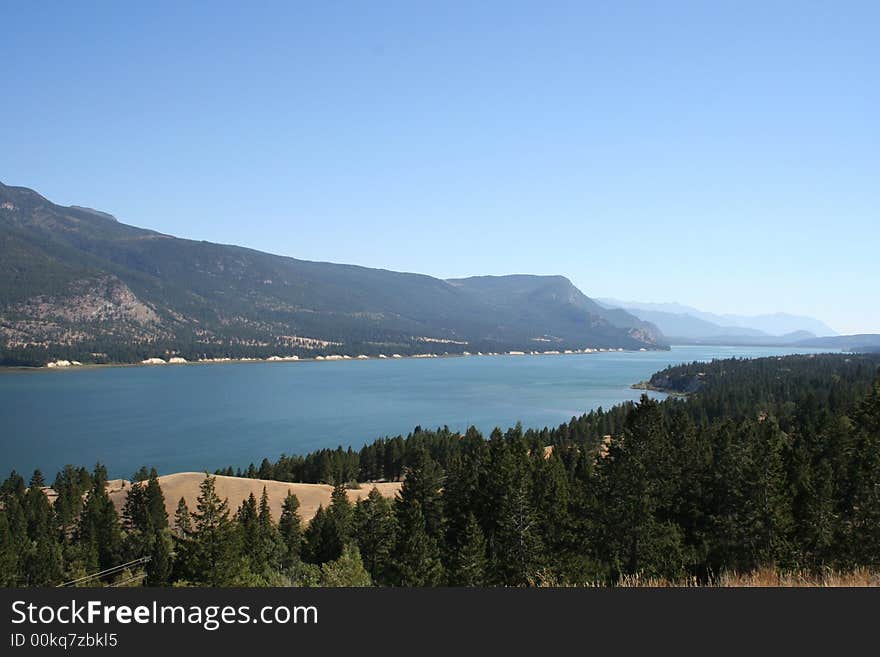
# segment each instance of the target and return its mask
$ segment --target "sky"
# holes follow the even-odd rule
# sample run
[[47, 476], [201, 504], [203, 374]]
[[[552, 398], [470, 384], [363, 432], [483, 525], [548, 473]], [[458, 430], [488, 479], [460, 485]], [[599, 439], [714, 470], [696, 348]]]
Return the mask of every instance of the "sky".
[[589, 296], [645, 301], [678, 301], [710, 312], [752, 314], [782, 311], [819, 317], [841, 333], [880, 332], [880, 2], [528, 2], [39, 3], [2, 1], [0, 182], [33, 188], [54, 202], [89, 206], [111, 213], [124, 222], [184, 237], [235, 244], [299, 258], [358, 264], [448, 277], [513, 273], [564, 274]]

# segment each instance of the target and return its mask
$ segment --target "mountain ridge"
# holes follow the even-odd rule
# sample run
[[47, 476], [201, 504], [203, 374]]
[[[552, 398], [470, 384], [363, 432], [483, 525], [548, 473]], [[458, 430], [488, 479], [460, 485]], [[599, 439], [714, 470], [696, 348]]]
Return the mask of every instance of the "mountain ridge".
[[336, 352], [355, 354], [528, 350], [538, 348], [664, 348], [661, 331], [625, 312], [604, 310], [565, 278], [524, 275], [493, 277], [494, 293], [485, 294], [485, 276], [447, 281], [427, 275], [328, 262], [307, 261], [236, 246], [180, 238], [122, 223], [110, 214], [88, 208], [56, 205], [29, 188], [0, 185], [0, 275], [0, 347], [6, 362], [38, 363], [57, 357], [92, 361], [133, 362], [150, 356], [180, 354], [188, 357], [313, 355]]

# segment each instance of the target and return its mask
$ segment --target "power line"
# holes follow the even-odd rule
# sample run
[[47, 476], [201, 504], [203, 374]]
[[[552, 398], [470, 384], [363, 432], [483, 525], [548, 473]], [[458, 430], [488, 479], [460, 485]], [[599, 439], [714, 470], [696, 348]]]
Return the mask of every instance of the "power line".
[[146, 573], [142, 572], [135, 575], [123, 581], [108, 585], [110, 587], [121, 587], [126, 585], [136, 580], [143, 579], [146, 575]]
[[144, 564], [150, 561], [151, 556], [145, 556], [104, 570], [96, 573], [91, 574], [60, 584], [59, 587], [69, 587], [108, 575], [117, 573], [129, 567]]

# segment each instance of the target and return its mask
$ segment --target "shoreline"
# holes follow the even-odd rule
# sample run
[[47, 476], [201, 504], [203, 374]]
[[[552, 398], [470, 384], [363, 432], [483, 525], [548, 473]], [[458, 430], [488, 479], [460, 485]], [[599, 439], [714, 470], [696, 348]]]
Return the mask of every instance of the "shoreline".
[[[377, 355], [361, 355], [357, 356], [337, 355], [308, 357], [226, 358], [177, 362], [85, 363], [60, 367], [14, 365], [0, 365], [0, 374], [29, 372], [33, 373], [53, 371], [66, 372], [95, 369], [203, 365], [244, 364], [374, 361], [380, 360], [389, 361], [414, 359], [423, 360], [458, 358], [511, 356], [521, 357], [532, 356], [560, 356], [617, 353], [652, 353], [670, 350], [675, 347], [702, 347], [706, 345], [674, 344], [663, 348], [643, 348], [635, 349], [613, 348], [587, 348], [576, 350], [556, 350], [524, 352], [520, 351], [496, 352], [464, 352], [437, 354]], [[687, 397], [687, 394], [655, 387], [644, 381], [632, 384], [629, 388], [659, 392], [670, 395]], [[846, 350], [839, 350], [808, 347], [806, 351], [796, 353], [846, 353]], [[738, 345], [719, 345], [719, 348], [738, 347]]]
[[425, 360], [455, 358], [488, 357], [511, 356], [515, 357], [588, 355], [606, 353], [639, 353], [669, 350], [663, 349], [586, 348], [578, 350], [531, 352], [512, 351], [506, 352], [467, 352], [436, 354], [381, 355], [360, 355], [356, 356], [338, 355], [307, 357], [229, 358], [198, 360], [190, 360], [177, 362], [88, 363], [60, 366], [52, 366], [48, 364], [40, 366], [0, 366], [0, 372], [64, 372], [111, 368], [202, 366], [232, 364], [282, 364], [320, 362], [345, 362], [415, 360]]
[[676, 397], [685, 398], [694, 393], [686, 393], [653, 385], [646, 381], [631, 384], [630, 389], [655, 392], [664, 394], [671, 397]]

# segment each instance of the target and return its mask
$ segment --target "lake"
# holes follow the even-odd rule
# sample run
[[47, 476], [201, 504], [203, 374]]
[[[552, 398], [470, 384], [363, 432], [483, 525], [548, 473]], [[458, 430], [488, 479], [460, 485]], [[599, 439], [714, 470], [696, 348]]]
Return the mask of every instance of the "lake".
[[270, 458], [341, 445], [358, 447], [379, 437], [408, 433], [417, 425], [463, 430], [473, 424], [487, 433], [495, 426], [505, 428], [521, 421], [526, 428], [556, 425], [584, 412], [638, 398], [641, 393], [628, 387], [670, 364], [727, 357], [753, 357], [812, 352], [807, 349], [746, 347], [680, 346], [666, 352], [613, 352], [565, 355], [286, 362], [73, 369], [60, 371], [7, 371], [0, 374], [0, 479], [14, 468], [28, 478], [34, 468], [41, 468], [49, 481], [65, 463], [92, 466], [98, 460], [106, 465], [111, 477], [128, 477], [141, 465], [154, 466], [162, 473], [211, 470], [229, 465], [237, 467]]

